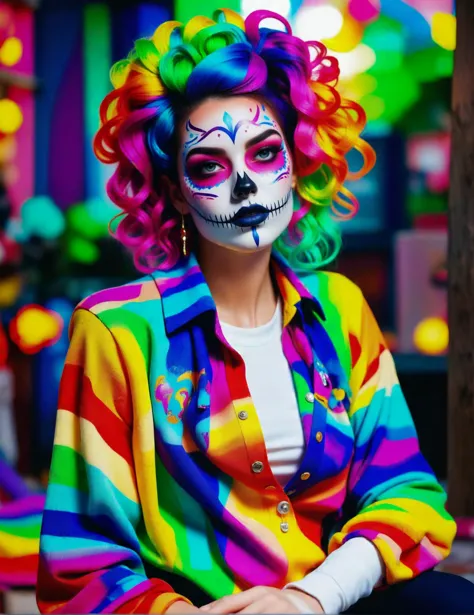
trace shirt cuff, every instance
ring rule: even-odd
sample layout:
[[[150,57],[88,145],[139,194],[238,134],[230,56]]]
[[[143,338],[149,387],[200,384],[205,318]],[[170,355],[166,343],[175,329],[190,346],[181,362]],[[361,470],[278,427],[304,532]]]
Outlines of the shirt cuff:
[[[365,538],[357,537],[348,541],[328,556],[324,562],[315,570],[299,581],[288,584],[284,589],[298,589],[317,599],[320,603],[325,613],[329,615],[338,615],[363,598],[371,594],[374,588],[382,581],[384,574],[383,562],[375,545]]]

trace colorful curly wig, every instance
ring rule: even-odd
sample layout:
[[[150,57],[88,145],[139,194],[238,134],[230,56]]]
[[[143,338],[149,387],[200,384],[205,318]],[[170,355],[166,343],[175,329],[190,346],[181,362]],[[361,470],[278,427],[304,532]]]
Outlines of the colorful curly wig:
[[[163,23],[150,39],[138,39],[128,58],[114,65],[110,74],[114,90],[104,99],[100,110],[101,126],[95,138],[95,153],[102,162],[117,165],[107,187],[110,199],[123,210],[115,234],[118,240],[132,251],[136,267],[142,272],[173,267],[180,258],[180,216],[170,201],[167,178],[176,181],[177,138],[179,124],[192,107],[210,96],[254,95],[263,98],[278,115],[293,154],[299,200],[288,229],[276,242],[275,247],[296,270],[311,270],[330,262],[338,253],[341,241],[335,220],[352,217],[358,209],[357,199],[344,187],[345,180],[358,178],[370,170],[376,160],[373,150],[360,136],[367,120],[359,104],[341,98],[336,89],[339,72],[337,60],[327,55],[326,48],[319,42],[305,42],[293,35],[289,23],[279,15],[266,10],[254,11],[244,20],[232,11],[224,9],[215,13],[214,20],[198,15],[184,25],[173,20]],[[362,154],[363,164],[358,172],[350,173],[345,156],[354,148]],[[277,19],[284,25],[285,31],[261,27],[261,22],[269,18]]]

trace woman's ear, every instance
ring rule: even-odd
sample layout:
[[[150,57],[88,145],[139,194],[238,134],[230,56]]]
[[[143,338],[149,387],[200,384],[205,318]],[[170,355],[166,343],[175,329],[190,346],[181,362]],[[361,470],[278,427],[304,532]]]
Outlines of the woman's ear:
[[[292,182],[291,186],[293,190],[296,188],[297,181],[297,177],[294,173],[292,176]]]

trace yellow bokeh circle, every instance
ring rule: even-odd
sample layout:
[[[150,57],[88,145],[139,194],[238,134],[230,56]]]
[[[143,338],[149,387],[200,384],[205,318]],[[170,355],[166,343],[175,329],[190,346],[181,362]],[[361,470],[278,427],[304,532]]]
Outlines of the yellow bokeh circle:
[[[13,134],[17,132],[23,123],[23,115],[19,106],[13,101],[9,99],[0,99],[0,133],[7,134]]]
[[[452,52],[456,47],[456,18],[454,15],[438,12],[433,15],[432,22],[431,32],[433,40],[441,47]]]
[[[6,39],[3,44],[0,48],[0,63],[7,67],[11,67],[17,64],[21,60],[23,53],[23,46],[21,40],[14,36]]]
[[[346,53],[355,49],[362,39],[364,31],[363,25],[348,14],[345,14],[343,24],[338,34],[333,37],[327,39],[323,39],[323,43],[332,51]]]
[[[449,330],[446,320],[438,317],[431,317],[423,320],[417,325],[414,331],[413,340],[415,346],[418,351],[424,354],[431,355],[436,355],[443,354],[448,349],[449,335]]]

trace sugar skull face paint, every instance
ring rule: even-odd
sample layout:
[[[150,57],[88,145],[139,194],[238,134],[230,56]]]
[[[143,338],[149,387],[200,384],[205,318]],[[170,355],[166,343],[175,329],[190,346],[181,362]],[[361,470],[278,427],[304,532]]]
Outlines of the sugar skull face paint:
[[[292,177],[292,159],[283,131],[271,110],[266,105],[254,98],[236,96],[227,98],[208,99],[194,109],[181,128],[180,136],[181,142],[178,164],[181,190],[199,233],[209,241],[239,251],[252,251],[270,246],[287,227],[293,212]]]

